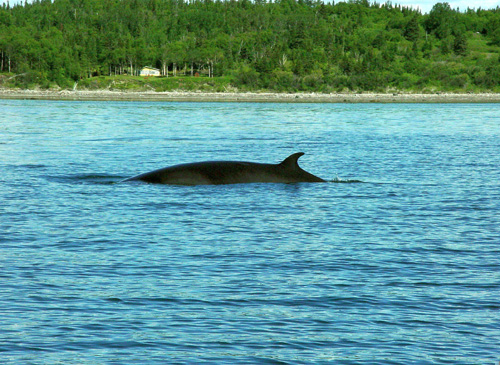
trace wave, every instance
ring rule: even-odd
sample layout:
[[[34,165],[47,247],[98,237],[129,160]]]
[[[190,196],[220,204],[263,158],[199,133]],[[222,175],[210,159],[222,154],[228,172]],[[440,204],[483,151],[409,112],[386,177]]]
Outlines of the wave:
[[[354,179],[345,179],[338,177],[335,178],[331,180],[327,180],[327,182],[336,183],[348,183],[346,184],[353,183],[363,183],[365,182],[360,180]]]
[[[78,184],[94,184],[109,185],[116,184],[121,182],[130,176],[117,175],[94,173],[90,173],[86,174],[77,174],[57,176],[45,176],[48,180],[61,183]],[[338,177],[331,180],[327,180],[327,182],[332,183],[341,183],[345,184],[358,183],[363,183],[365,182],[360,180],[354,179],[346,179]]]
[[[124,176],[116,175],[93,173],[88,174],[79,174],[60,176],[47,176],[46,178],[52,181],[63,183],[76,184],[93,184],[110,185],[115,184],[119,182],[125,178]]]

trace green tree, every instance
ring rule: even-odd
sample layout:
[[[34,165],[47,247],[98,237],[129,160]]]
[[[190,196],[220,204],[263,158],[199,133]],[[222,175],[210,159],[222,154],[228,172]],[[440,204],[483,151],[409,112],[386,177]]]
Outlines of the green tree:
[[[438,39],[442,39],[447,38],[451,34],[452,30],[455,20],[455,11],[453,11],[448,3],[436,3],[433,7],[424,23],[427,32],[434,34]]]
[[[186,74],[195,75],[195,71],[210,76],[224,76],[234,78],[234,85],[245,89],[268,88],[281,91],[312,90],[384,90],[387,86],[409,88],[474,86],[491,89],[498,88],[498,61],[493,65],[485,61],[500,51],[500,13],[497,9],[460,12],[452,9],[448,3],[437,3],[428,15],[403,7],[358,0],[337,3],[312,0],[227,0],[37,0],[26,4],[0,8],[0,71],[23,74],[23,86],[34,83],[66,85],[77,79],[101,75],[130,74],[147,65],[161,68],[165,76],[180,69]],[[452,68],[450,64],[459,62],[462,68]],[[474,57],[467,57],[474,50]]]
[[[464,34],[462,33],[458,33],[460,34],[455,35],[454,39],[453,48],[454,53],[457,55],[465,56],[468,52],[468,43],[466,38]]]
[[[412,16],[404,28],[404,33],[403,33],[405,38],[410,41],[413,42],[417,41],[420,37],[420,27],[418,23],[418,19],[417,15]]]

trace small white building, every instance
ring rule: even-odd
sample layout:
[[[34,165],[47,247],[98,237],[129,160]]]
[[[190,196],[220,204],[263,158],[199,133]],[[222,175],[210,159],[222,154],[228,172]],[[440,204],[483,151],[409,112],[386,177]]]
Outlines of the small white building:
[[[140,76],[146,76],[144,77],[153,76],[157,77],[162,75],[161,74],[160,70],[152,67],[143,67],[140,71]]]

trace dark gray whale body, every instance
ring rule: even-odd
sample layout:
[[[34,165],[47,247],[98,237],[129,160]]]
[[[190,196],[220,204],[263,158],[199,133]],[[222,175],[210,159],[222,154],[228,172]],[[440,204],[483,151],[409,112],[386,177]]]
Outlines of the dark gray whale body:
[[[169,167],[138,175],[123,181],[136,181],[138,180],[150,183],[185,185],[210,185],[227,184],[250,183],[286,183],[309,182],[324,182],[326,181],[309,173],[300,168],[297,161],[304,153],[300,152],[291,155],[282,162],[278,164],[268,164],[248,162],[232,161],[212,161],[182,164]]]

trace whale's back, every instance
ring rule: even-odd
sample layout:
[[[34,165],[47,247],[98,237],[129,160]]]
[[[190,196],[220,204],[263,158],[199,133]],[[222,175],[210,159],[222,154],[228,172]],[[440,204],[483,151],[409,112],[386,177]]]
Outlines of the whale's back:
[[[297,153],[290,156],[279,164],[268,164],[239,161],[208,161],[176,165],[135,176],[124,181],[134,181],[138,180],[150,183],[172,184],[183,185],[209,185],[228,184],[251,183],[284,183],[307,182],[324,182],[324,180],[309,173],[300,168],[297,161],[304,153]]]

